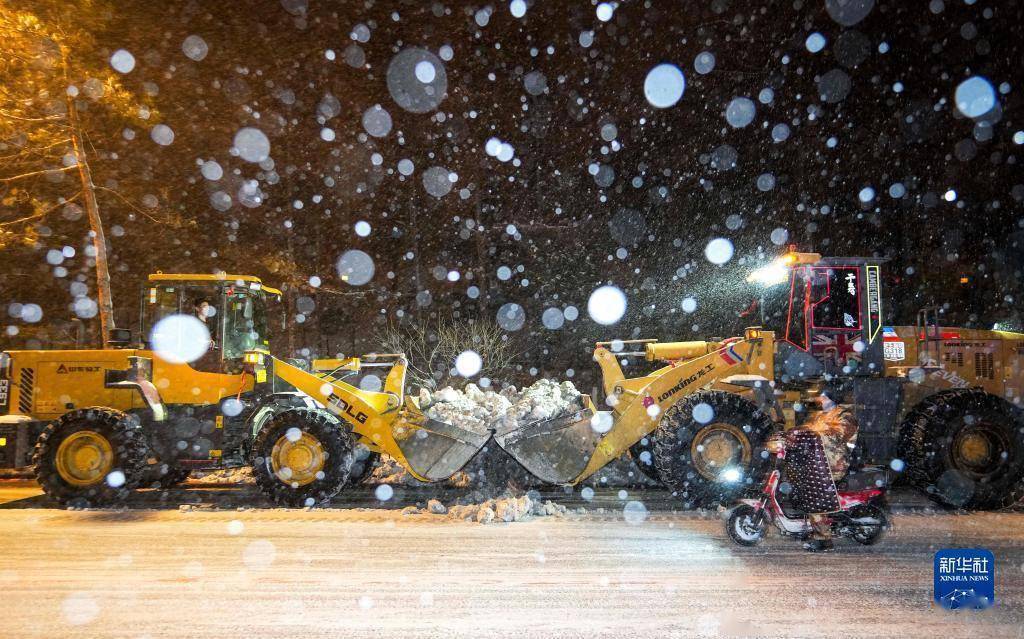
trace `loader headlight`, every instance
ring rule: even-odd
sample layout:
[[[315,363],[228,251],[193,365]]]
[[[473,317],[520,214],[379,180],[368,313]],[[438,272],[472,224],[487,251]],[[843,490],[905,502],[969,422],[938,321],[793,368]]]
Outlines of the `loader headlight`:
[[[789,269],[786,261],[781,259],[773,262],[750,273],[747,278],[747,282],[754,282],[766,287],[772,286],[786,282],[789,276]]]

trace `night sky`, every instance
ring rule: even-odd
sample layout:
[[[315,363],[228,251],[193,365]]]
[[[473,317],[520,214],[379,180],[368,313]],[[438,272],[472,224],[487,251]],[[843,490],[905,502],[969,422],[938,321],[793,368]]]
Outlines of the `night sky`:
[[[886,256],[887,321],[907,323],[922,304],[948,304],[946,323],[987,327],[1020,320],[1024,178],[1017,160],[1022,148],[1021,4],[1015,0],[622,2],[551,1],[522,3],[265,1],[80,3],[10,1],[5,4],[51,23],[74,25],[72,76],[86,128],[110,247],[116,317],[123,326],[136,322],[139,284],[152,270],[251,273],[285,288],[289,329],[275,348],[292,356],[373,350],[375,333],[386,322],[497,320],[522,349],[518,378],[592,374],[587,344],[610,337],[698,338],[733,334],[751,321],[739,315],[757,295],[743,276],[793,245],[825,254]],[[8,310],[8,343],[49,345],[58,324],[76,316],[75,298],[95,296],[85,217],[57,199],[75,193],[74,173],[1,186],[0,224],[26,215],[14,187],[55,206],[46,216],[0,227],[0,300]],[[615,285],[627,300],[626,316],[611,326],[597,325],[586,311],[593,290]],[[134,105],[128,117],[112,108],[98,77],[117,76]],[[21,86],[0,95],[0,102],[28,95],[43,109],[64,83],[51,77],[52,94]],[[673,70],[648,76],[660,64],[674,65],[686,80],[682,97],[661,109],[651,103],[671,96]],[[15,148],[7,121],[0,154]],[[26,304],[38,304],[43,317],[22,317]],[[0,178],[18,169],[0,159]]]

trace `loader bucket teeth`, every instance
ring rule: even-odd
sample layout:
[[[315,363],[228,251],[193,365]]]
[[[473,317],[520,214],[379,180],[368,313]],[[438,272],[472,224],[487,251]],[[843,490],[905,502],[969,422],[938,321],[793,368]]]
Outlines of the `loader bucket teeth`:
[[[494,436],[497,443],[531,473],[544,481],[554,484],[566,484],[579,477],[586,467],[602,436],[592,428],[593,409],[585,408],[571,414],[517,426],[511,429],[498,428]]]
[[[461,469],[490,440],[490,435],[475,433],[450,424],[422,416],[411,416],[396,423],[393,429],[395,441],[410,466],[415,473],[428,480],[435,481],[446,479]]]

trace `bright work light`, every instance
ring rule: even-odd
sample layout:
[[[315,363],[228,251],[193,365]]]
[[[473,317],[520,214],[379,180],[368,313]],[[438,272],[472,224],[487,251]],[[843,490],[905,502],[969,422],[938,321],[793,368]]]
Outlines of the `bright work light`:
[[[757,269],[750,273],[747,278],[747,282],[754,282],[766,287],[773,286],[788,281],[789,268],[784,259],[780,258],[763,267]]]

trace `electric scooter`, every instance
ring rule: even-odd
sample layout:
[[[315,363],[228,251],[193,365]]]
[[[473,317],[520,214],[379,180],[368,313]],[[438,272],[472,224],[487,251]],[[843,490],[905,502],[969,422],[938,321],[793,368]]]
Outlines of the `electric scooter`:
[[[776,444],[772,468],[765,480],[761,495],[757,498],[740,499],[737,505],[730,510],[726,522],[728,536],[737,544],[750,547],[759,544],[768,533],[769,524],[774,524],[781,534],[807,540],[813,530],[805,513],[788,511],[779,503],[778,494],[782,479],[782,469],[786,453],[784,441]],[[884,486],[859,490],[842,490],[838,491],[840,511],[830,515],[832,531],[835,537],[845,537],[864,545],[873,545],[880,541],[890,526],[887,510]]]

